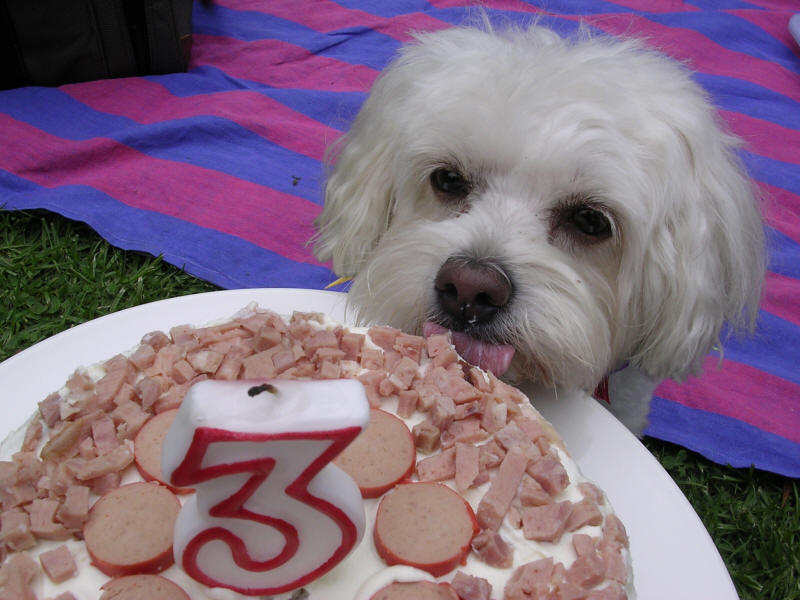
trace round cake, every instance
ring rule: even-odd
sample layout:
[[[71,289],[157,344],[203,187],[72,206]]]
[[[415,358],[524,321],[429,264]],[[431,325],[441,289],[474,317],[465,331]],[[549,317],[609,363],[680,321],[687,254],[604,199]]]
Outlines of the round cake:
[[[635,598],[627,534],[601,490],[582,476],[558,435],[520,391],[461,360],[445,332],[423,338],[386,327],[350,328],[317,313],[296,313],[286,318],[252,304],[228,320],[201,327],[182,325],[145,335],[138,346],[101,364],[78,368],[61,389],[40,401],[38,413],[0,446],[0,540],[0,588],[6,598],[110,599],[140,597],[234,599],[251,597],[226,588],[203,585],[173,561],[172,530],[176,515],[195,493],[190,485],[176,485],[161,473],[161,445],[188,391],[201,380],[239,381],[255,394],[267,389],[281,389],[285,380],[358,380],[369,403],[369,424],[332,462],[351,477],[363,497],[364,525],[360,540],[344,559],[300,587],[269,595],[275,599],[371,600],[440,598],[454,600],[544,599],[611,600]]]

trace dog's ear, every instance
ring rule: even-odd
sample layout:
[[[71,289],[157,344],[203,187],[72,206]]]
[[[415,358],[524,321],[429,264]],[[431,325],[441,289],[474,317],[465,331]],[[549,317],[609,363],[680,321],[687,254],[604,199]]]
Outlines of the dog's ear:
[[[631,292],[632,313],[638,318],[636,349],[632,362],[652,376],[680,379],[699,370],[703,358],[715,344],[721,344],[721,332],[730,333],[755,326],[765,270],[764,234],[755,186],[747,176],[737,153],[740,141],[724,132],[710,106],[704,101],[689,111],[685,106],[667,120],[673,139],[659,158],[663,192],[652,190],[650,225],[641,229],[645,234],[636,243],[641,257],[626,264],[628,281],[638,281],[639,289]]]
[[[315,222],[317,233],[314,239],[314,253],[320,261],[332,260],[336,274],[351,276],[357,273],[389,224],[393,194],[393,160],[391,143],[394,136],[379,101],[380,89],[377,85],[358,115],[351,129],[331,149],[325,161],[335,164],[330,171],[326,184],[324,209]]]

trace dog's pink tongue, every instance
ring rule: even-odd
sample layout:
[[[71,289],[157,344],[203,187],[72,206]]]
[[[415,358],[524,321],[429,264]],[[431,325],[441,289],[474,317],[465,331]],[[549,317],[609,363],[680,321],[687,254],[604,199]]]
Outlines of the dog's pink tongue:
[[[423,333],[425,337],[450,331],[455,349],[464,360],[485,370],[490,371],[499,377],[507,370],[513,358],[515,350],[510,344],[493,344],[475,339],[462,332],[451,331],[436,323],[426,321],[423,326]]]

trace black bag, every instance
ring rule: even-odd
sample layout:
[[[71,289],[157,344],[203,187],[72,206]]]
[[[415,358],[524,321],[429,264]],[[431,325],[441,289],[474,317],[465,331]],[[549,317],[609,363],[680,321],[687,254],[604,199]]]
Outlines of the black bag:
[[[186,71],[191,43],[192,0],[0,0],[0,89],[31,85],[53,86],[66,83],[118,77]]]

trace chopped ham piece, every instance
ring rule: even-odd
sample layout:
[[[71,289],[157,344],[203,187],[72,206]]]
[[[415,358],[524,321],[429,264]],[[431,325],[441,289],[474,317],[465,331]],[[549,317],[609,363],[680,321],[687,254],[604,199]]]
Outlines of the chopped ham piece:
[[[170,336],[174,344],[190,349],[199,345],[199,340],[194,327],[187,325],[178,325],[170,329]]]
[[[348,360],[359,361],[364,343],[365,337],[363,334],[347,332],[342,335],[340,344],[340,348],[345,354],[345,358]]]
[[[615,543],[603,542],[600,546],[599,550],[602,558],[606,566],[605,575],[606,578],[624,584],[627,579],[627,574],[628,570],[626,562],[621,551],[622,547]]]
[[[220,366],[224,358],[223,353],[208,349],[198,349],[187,354],[186,360],[194,372],[211,374],[215,373]]]
[[[513,547],[506,543],[497,532],[488,530],[483,530],[474,537],[472,541],[472,548],[485,563],[490,566],[500,568],[510,568],[513,562]]]
[[[480,501],[476,515],[480,526],[485,529],[498,530],[515,496],[528,462],[527,458],[522,450],[518,448],[511,448],[507,453],[500,466],[486,493]]]
[[[611,514],[606,516],[604,525],[603,526],[603,535],[606,540],[614,542],[624,547],[628,547],[629,542],[625,527],[616,515]]]
[[[135,402],[127,402],[119,405],[112,411],[111,416],[117,428],[118,435],[120,439],[132,439],[146,421],[150,418],[151,414],[143,409]]]
[[[605,497],[603,492],[594,484],[588,481],[579,483],[576,485],[585,498],[589,498],[599,505],[602,506],[605,502]]]
[[[413,415],[416,410],[419,397],[419,393],[415,390],[401,390],[398,394],[398,400],[396,412],[402,418],[407,418]]]
[[[524,507],[521,511],[524,538],[539,541],[555,542],[560,539],[565,529],[567,521],[572,509],[572,503],[568,501],[563,501],[558,503],[539,506]]]
[[[501,429],[495,433],[495,439],[507,450],[515,446],[526,447],[532,445],[531,439],[520,428],[514,420],[508,423]]]
[[[429,411],[431,420],[434,425],[441,430],[445,430],[451,426],[455,419],[456,405],[450,397],[446,396],[439,396],[434,404]]]
[[[157,352],[171,342],[169,338],[163,331],[155,331],[144,335],[141,341],[142,344],[146,344],[152,347]]]
[[[59,502],[54,499],[43,499],[37,498],[32,501],[31,504],[26,507],[30,515],[30,524],[31,532],[38,538],[52,540],[62,540],[70,538],[71,534],[62,524],[54,522],[55,516],[59,506]]]
[[[502,461],[506,454],[505,450],[493,439],[484,444],[479,446],[480,456],[479,454],[480,465],[482,470],[496,467],[501,464]]]
[[[494,396],[488,395],[484,397],[485,406],[482,412],[481,425],[486,431],[494,433],[506,426],[508,413],[507,405],[503,401],[496,402]]]
[[[549,594],[554,573],[554,563],[552,557],[548,557],[524,564],[516,569],[506,584],[504,590],[504,600],[525,600],[554,598]]]
[[[69,459],[66,464],[67,468],[78,480],[83,481],[91,480],[107,474],[119,472],[133,462],[133,452],[128,444],[122,444],[107,454],[88,460],[77,458]]]
[[[54,392],[47,396],[45,399],[38,403],[39,412],[46,425],[50,428],[54,427],[60,418],[60,406],[62,399],[58,392]]]
[[[490,600],[492,585],[485,579],[467,574],[461,571],[457,571],[451,583],[460,600]]]
[[[395,342],[399,334],[398,330],[390,327],[382,326],[374,326],[369,328],[368,334],[372,342],[384,350],[393,350]]]
[[[474,443],[481,441],[487,437],[487,433],[480,428],[480,417],[469,417],[458,421],[454,421],[447,429],[442,432],[441,440],[443,446],[451,446],[456,442]]]
[[[194,377],[196,373],[189,362],[185,359],[180,359],[173,364],[169,374],[177,384],[183,384],[189,381]]]
[[[469,372],[469,382],[481,392],[491,392],[491,384],[490,380],[482,370],[476,367],[470,367]]]
[[[556,456],[548,453],[538,460],[534,462],[528,467],[527,472],[532,477],[552,496],[554,496],[566,488],[569,483],[569,478],[563,466]]]
[[[404,356],[393,365],[389,379],[397,390],[405,390],[409,388],[415,376],[417,375],[418,365],[413,359]]]
[[[437,454],[430,456],[419,461],[416,466],[416,470],[420,481],[439,481],[454,478],[456,471],[456,448],[448,448]]]
[[[381,397],[378,390],[378,387],[385,377],[385,371],[379,370],[371,370],[358,375],[357,379],[364,384],[366,394],[371,408],[376,408],[380,407],[381,401]]]
[[[519,494],[520,501],[523,506],[539,506],[552,503],[552,498],[548,492],[533,478],[526,474],[523,478]]]
[[[339,345],[339,341],[333,331],[325,329],[316,332],[312,334],[301,343],[307,355],[311,356],[320,348],[326,347],[338,349]]]
[[[243,377],[246,379],[250,379],[273,378],[277,373],[272,358],[275,353],[274,350],[280,347],[276,347],[254,354],[243,359],[242,364],[244,370]]]
[[[431,453],[440,443],[440,430],[428,420],[425,420],[412,427],[412,433],[414,437],[416,446],[419,451],[425,453]]]
[[[70,551],[66,545],[61,545],[56,548],[42,553],[39,557],[42,567],[47,576],[55,583],[60,583],[76,575],[78,571],[77,566]]]
[[[30,517],[26,512],[18,508],[11,508],[13,509],[3,511],[0,515],[0,540],[9,550],[14,551],[24,550],[33,547],[36,543],[35,538],[30,529]]]
[[[411,335],[406,333],[400,332],[396,338],[393,347],[393,349],[399,352],[400,354],[413,360],[419,365],[422,355],[422,350],[425,344],[425,339],[421,336]]]
[[[0,581],[4,581],[2,600],[38,600],[30,586],[31,582],[39,571],[37,564],[27,553],[23,552],[10,556],[0,568]]]
[[[67,488],[64,501],[59,508],[56,514],[56,518],[68,529],[80,529],[88,518],[89,502],[89,488],[82,485],[71,485]]]
[[[273,347],[281,343],[282,339],[281,332],[274,327],[266,324],[257,331],[253,339],[253,347],[256,352],[260,352]]]
[[[362,348],[360,361],[363,368],[370,370],[384,369],[384,361],[383,352],[379,349],[366,346]]]
[[[589,498],[585,498],[580,501],[573,504],[573,508],[566,525],[567,531],[574,531],[586,525],[596,526],[602,524],[603,517],[596,503]]]
[[[513,421],[519,428],[519,429],[525,433],[529,440],[536,440],[545,435],[544,429],[539,422],[529,417],[520,415],[515,417]]]
[[[478,477],[480,470],[480,466],[479,459],[480,451],[478,447],[471,444],[455,443],[455,481],[456,487],[461,493],[474,485]]]
[[[586,588],[590,588],[602,582],[605,578],[606,565],[602,558],[596,553],[587,553],[576,558],[567,570],[566,575],[567,581],[579,586]]]
[[[117,437],[117,432],[113,420],[109,417],[104,415],[91,422],[91,429],[92,439],[98,454],[106,454],[116,448],[120,443]]]
[[[154,363],[156,355],[156,350],[150,344],[140,344],[140,345],[129,358],[130,362],[139,370],[143,370],[149,367]]]
[[[41,441],[43,430],[42,420],[36,419],[30,423],[26,429],[21,448],[23,452],[33,452],[37,448],[40,441]]]

